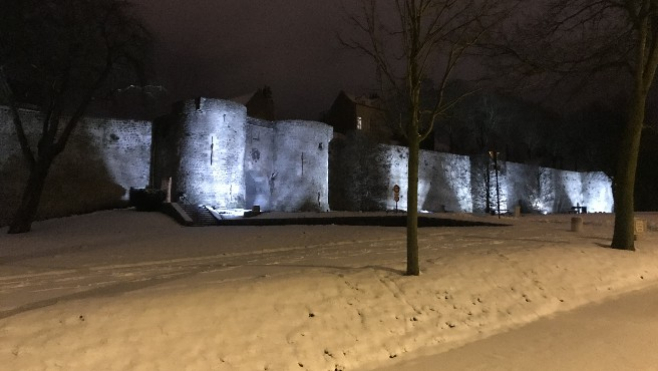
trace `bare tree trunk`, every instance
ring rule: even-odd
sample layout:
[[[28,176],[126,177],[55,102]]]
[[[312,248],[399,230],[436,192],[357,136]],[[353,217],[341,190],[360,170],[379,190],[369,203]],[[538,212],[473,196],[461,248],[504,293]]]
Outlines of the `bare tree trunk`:
[[[634,251],[634,194],[635,178],[638,159],[642,128],[644,121],[646,102],[646,94],[641,87],[636,87],[632,97],[627,124],[625,125],[619,150],[619,154],[614,181],[613,192],[615,208],[615,222],[614,233],[611,248]]]
[[[341,39],[344,45],[362,52],[371,58],[376,63],[378,80],[384,97],[389,96],[393,113],[400,115],[400,126],[404,128],[409,145],[407,205],[407,275],[419,275],[418,229],[418,172],[420,143],[430,135],[437,120],[466,95],[448,101],[445,95],[449,80],[467,49],[477,44],[485,34],[489,33],[507,17],[515,6],[507,6],[495,1],[468,1],[442,0],[438,1],[398,0],[391,2],[379,2],[375,0],[360,0],[362,16],[354,15],[349,17],[350,22],[365,35],[365,40],[353,39],[346,41]],[[424,81],[433,76],[442,76],[438,86],[431,89],[437,94],[428,101],[427,108],[421,98]],[[387,13],[387,17],[380,17],[380,10]],[[402,121],[403,114],[408,116]]]
[[[31,168],[29,177],[23,193],[21,203],[12,220],[8,233],[11,234],[25,233],[31,231],[31,225],[36,216],[46,180],[52,160],[39,158]]]
[[[407,266],[406,275],[412,275],[417,276],[420,274],[419,263],[418,233],[418,178],[419,156],[419,147],[420,145],[418,136],[417,125],[409,124],[409,146],[408,169],[407,211]]]

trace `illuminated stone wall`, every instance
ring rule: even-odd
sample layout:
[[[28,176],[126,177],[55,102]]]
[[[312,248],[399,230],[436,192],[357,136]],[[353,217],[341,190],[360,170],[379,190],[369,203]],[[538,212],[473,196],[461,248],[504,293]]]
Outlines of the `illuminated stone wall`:
[[[173,199],[192,204],[206,204],[222,208],[249,208],[258,204],[262,210],[285,211],[316,210],[346,210],[363,211],[395,209],[392,187],[397,184],[401,189],[398,208],[406,209],[408,151],[405,147],[378,145],[355,133],[332,141],[333,131],[329,125],[310,121],[265,121],[247,117],[245,107],[229,101],[199,98],[178,103],[171,114],[151,122],[125,120],[87,119],[80,125],[63,154],[56,161],[49,176],[38,218],[55,217],[126,205],[129,187],[160,186],[162,179],[173,177]],[[497,188],[494,170],[487,157],[469,157],[421,150],[419,185],[419,210],[442,212],[484,212],[488,208],[495,210],[499,204],[503,213],[520,204],[524,212],[566,212],[576,205],[586,206],[589,212],[611,212],[613,204],[610,181],[603,173],[579,173],[504,162],[500,164]],[[7,108],[0,108],[0,225],[6,225],[17,206],[27,174]],[[34,147],[40,126],[38,112],[22,111],[28,135]]]
[[[293,120],[288,121],[279,121],[275,123],[273,175],[271,182],[272,197],[271,201],[272,209],[282,211],[325,211],[329,210],[328,197],[328,181],[329,143],[333,135],[333,128],[320,122]]]
[[[431,151],[421,151],[419,165],[418,204],[419,210],[434,211],[448,211],[471,212],[473,204],[471,189],[471,166],[469,157],[449,154],[442,154]],[[385,170],[389,174],[387,187],[389,191],[385,203],[388,209],[396,208],[392,190],[396,183],[401,188],[398,208],[406,209],[408,148],[399,146],[385,146],[387,154],[386,161],[383,165]]]
[[[385,145],[374,145],[361,137],[351,136],[345,139],[335,139],[331,144],[330,208],[338,210],[391,210],[396,208],[393,191],[395,185],[400,186],[400,199],[397,205],[398,209],[406,209],[408,149],[406,147]],[[419,166],[419,197],[418,204],[419,210],[472,212],[473,204],[471,186],[471,165],[469,157],[447,154],[441,154],[430,151],[421,151]]]
[[[247,117],[245,107],[237,103],[221,100],[200,98],[177,104],[172,114],[156,120],[153,133],[155,139],[153,146],[154,182],[171,176],[173,180],[172,188],[174,200],[191,204],[203,204],[221,208],[250,208],[257,204],[263,210],[288,211],[311,210],[328,210],[328,145],[333,133],[332,128],[324,123],[308,121],[268,121]]]
[[[328,209],[328,148],[333,132],[331,127],[322,123],[309,121],[287,121],[271,122],[247,117],[245,106],[229,101],[200,98],[176,103],[171,114],[150,122],[125,120],[87,119],[78,128],[65,151],[56,161],[50,174],[38,218],[56,217],[127,205],[129,187],[160,186],[163,179],[172,178],[172,195],[175,200],[191,204],[206,204],[221,208],[249,208],[258,204],[264,210],[295,211]],[[0,109],[0,225],[6,225],[17,206],[27,174],[7,109]],[[38,112],[23,111],[27,133],[34,147],[40,126]]]
[[[458,212],[485,212],[489,201],[489,210],[505,212],[512,211],[516,205],[521,205],[523,212],[537,212],[554,213],[570,211],[572,206],[586,206],[589,212],[612,212],[613,204],[610,181],[602,172],[580,173],[512,163],[500,162],[497,183],[495,170],[487,157],[470,157],[421,150],[419,168],[419,210]],[[364,205],[375,205],[370,209],[389,210],[396,208],[392,190],[395,183],[401,187],[398,209],[406,209],[408,149],[404,147],[381,145],[374,151],[365,145],[353,145],[357,138],[337,139],[332,142],[330,206],[337,210],[358,210]],[[371,161],[366,165],[357,164],[360,158],[367,158]],[[368,193],[365,183],[374,191]]]
[[[78,127],[71,138],[65,150],[55,161],[51,169],[38,213],[38,219],[56,217],[93,211],[101,209],[126,206],[129,187],[145,187],[149,181],[151,134],[151,122],[140,121],[86,118]],[[17,207],[28,175],[27,167],[23,160],[9,112],[6,108],[0,107],[0,225],[6,225]],[[34,150],[41,126],[38,112],[23,109],[20,114],[24,121],[26,132]]]
[[[501,210],[512,210],[514,206],[520,205],[523,212],[563,213],[571,211],[571,207],[579,205],[587,208],[588,212],[611,212],[613,208],[613,200],[610,180],[603,172],[591,172],[585,173],[503,162],[500,167],[499,178],[501,193]],[[491,201],[492,208],[496,206],[496,195],[495,172],[492,168]]]
[[[178,201],[190,204],[206,204],[221,208],[235,208],[244,206],[245,197],[244,165],[246,114],[246,108],[242,105],[233,102],[213,99],[198,98],[193,100],[183,101],[175,105],[173,112],[168,117],[156,120],[154,127],[154,182],[157,186],[165,178],[172,177],[172,197]]]
[[[274,185],[273,181],[276,175],[274,164],[275,149],[274,144],[274,132],[275,130],[273,122],[251,118],[248,118],[246,129],[246,142],[244,160],[245,182],[245,208],[251,208],[255,205],[260,206],[262,210],[272,210],[272,205],[271,200],[273,195]]]

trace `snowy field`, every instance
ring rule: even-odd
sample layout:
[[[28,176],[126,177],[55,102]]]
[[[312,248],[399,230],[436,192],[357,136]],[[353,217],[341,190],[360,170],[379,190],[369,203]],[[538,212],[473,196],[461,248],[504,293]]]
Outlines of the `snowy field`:
[[[508,227],[422,228],[420,234],[422,276],[405,277],[405,228],[332,226],[227,227],[183,228],[162,214],[119,210],[35,223],[32,233],[17,236],[0,229],[0,364],[4,370],[306,370],[319,371],[374,370],[424,354],[441,352],[554,313],[658,283],[658,214],[637,214],[648,221],[649,230],[637,242],[638,252],[616,251],[605,247],[611,239],[613,216],[603,214],[584,214],[584,230],[579,233],[570,232],[571,215],[525,216],[519,219],[503,218]],[[498,222],[494,217],[453,215],[462,219]]]

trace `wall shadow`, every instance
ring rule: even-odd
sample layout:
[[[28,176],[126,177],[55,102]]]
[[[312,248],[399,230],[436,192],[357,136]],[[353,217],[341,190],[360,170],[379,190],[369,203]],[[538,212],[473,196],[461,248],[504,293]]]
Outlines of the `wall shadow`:
[[[107,157],[111,153],[101,151],[102,147],[119,143],[122,139],[118,134],[110,133],[99,137],[89,133],[85,123],[81,123],[62,154],[57,157],[52,165],[48,175],[36,219],[40,220],[67,216],[120,207],[126,207],[128,203],[125,197],[128,190],[117,182],[107,165]],[[29,173],[28,166],[19,152],[14,152],[0,169],[0,179],[4,179],[0,187],[0,227],[9,224],[19,204]],[[121,166],[128,168],[132,164],[126,163]],[[37,140],[31,135],[31,144]],[[144,186],[139,183],[133,186]],[[123,169],[113,169],[118,172]]]
[[[332,210],[351,211],[379,211],[386,210],[386,203],[389,181],[385,166],[390,160],[386,158],[386,151],[372,139],[360,132],[351,132],[346,137],[336,138],[330,142],[329,181],[329,205]]]
[[[470,161],[465,163],[470,164],[466,169],[464,164],[450,154],[441,154],[434,152],[421,152],[419,168],[419,192],[423,181],[427,189],[423,203],[420,205],[422,210],[437,212],[461,212],[468,211],[463,209],[460,203],[460,197],[459,193],[464,191],[464,197],[472,191],[466,188],[470,186],[471,176]]]

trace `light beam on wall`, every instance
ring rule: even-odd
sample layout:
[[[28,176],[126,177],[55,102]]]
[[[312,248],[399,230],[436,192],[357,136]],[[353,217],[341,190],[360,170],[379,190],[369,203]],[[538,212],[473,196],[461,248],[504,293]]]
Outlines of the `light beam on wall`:
[[[473,212],[473,203],[471,189],[471,165],[470,158],[463,156],[454,156],[451,161],[448,162],[443,175],[445,178],[451,191],[455,194],[459,205],[459,210],[465,212]]]
[[[583,195],[584,204],[588,207],[588,212],[612,212],[614,207],[614,201],[612,193],[611,181],[603,172],[596,172],[594,173],[587,173],[582,175]]]
[[[566,194],[570,201],[570,206],[584,205],[583,192],[583,187],[581,179],[580,173],[569,171],[561,171],[560,176],[561,184]]]

